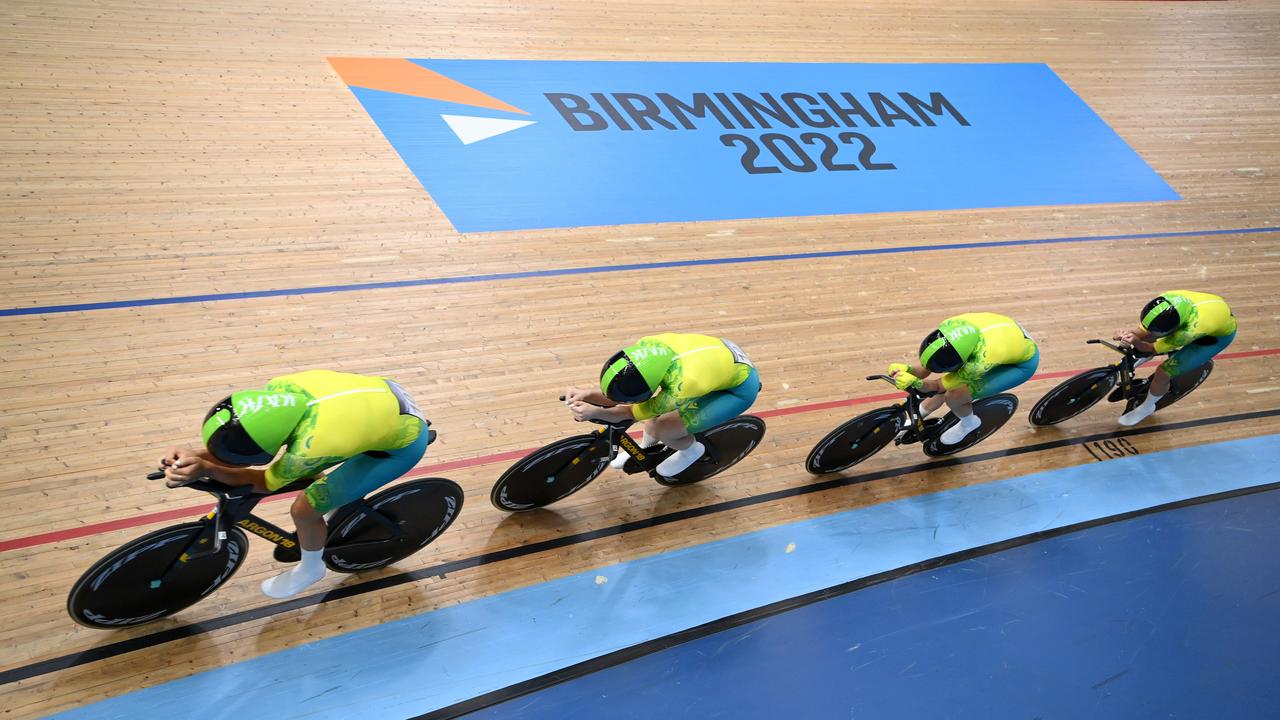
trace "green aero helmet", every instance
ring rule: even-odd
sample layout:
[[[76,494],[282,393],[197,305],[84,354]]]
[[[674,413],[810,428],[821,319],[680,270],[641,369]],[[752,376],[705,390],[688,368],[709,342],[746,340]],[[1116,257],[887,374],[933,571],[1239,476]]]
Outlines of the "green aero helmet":
[[[1151,336],[1157,338],[1166,336],[1174,332],[1190,319],[1193,305],[1190,300],[1182,296],[1173,295],[1171,296],[1158,296],[1146,304],[1140,314],[1141,325]]]
[[[306,396],[294,393],[251,390],[234,393],[213,406],[205,417],[202,434],[207,449],[219,462],[234,466],[262,465],[270,462],[293,431],[306,409],[308,400]]]
[[[614,354],[602,367],[600,385],[605,395],[615,402],[629,404],[645,401],[656,392],[674,359],[674,352],[665,345],[653,343],[632,345]]]
[[[981,338],[981,331],[970,322],[964,321],[949,320],[943,322],[938,329],[929,334],[921,344],[919,354],[921,362],[930,372],[947,373],[957,370],[973,355]]]

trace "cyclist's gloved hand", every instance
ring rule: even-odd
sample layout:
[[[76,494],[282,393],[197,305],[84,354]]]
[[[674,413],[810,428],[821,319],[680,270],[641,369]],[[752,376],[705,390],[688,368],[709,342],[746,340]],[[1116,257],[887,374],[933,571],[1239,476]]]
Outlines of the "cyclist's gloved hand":
[[[895,384],[899,390],[906,390],[912,387],[919,387],[921,383],[920,379],[908,372],[903,371],[894,376]]]
[[[918,387],[920,383],[919,379],[909,372],[911,366],[901,363],[894,363],[889,366],[889,375],[894,378],[896,387],[900,390],[905,390],[911,387]]]

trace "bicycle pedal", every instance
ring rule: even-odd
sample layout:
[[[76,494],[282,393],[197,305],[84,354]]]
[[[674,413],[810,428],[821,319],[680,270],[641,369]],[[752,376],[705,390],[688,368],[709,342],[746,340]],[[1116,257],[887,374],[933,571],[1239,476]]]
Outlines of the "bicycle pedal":
[[[282,545],[277,545],[273,552],[273,557],[277,562],[288,563],[292,563],[300,561],[301,557],[300,551],[297,547],[289,548]]]

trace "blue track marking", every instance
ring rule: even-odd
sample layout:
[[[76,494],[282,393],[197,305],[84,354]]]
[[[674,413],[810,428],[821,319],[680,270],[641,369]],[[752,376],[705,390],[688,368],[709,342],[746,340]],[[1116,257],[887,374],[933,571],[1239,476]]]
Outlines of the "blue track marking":
[[[50,314],[238,300],[286,296],[339,293],[440,285],[494,282],[512,280],[688,267],[813,260],[818,259],[908,253],[1058,244],[1191,237],[1199,237],[1280,232],[1280,226],[1221,230],[1209,230],[1032,239],[910,246],[754,256],[746,256],[553,269],[533,271],[483,274],[344,285],[334,285],[142,299],[0,309],[0,317]]]
[[[1280,436],[1264,436],[1112,460],[919,496],[802,521],[589,571],[300,646],[89,705],[61,715],[69,719],[185,714],[196,697],[210,717],[242,717],[246,714],[294,716],[347,716],[358,711],[363,720],[407,717],[440,708],[631,646],[755,608],[933,558],[1037,532],[1173,502],[1271,482],[1280,452]],[[423,584],[422,593],[435,593],[446,579]]]
[[[982,718],[992,720],[1040,718],[1280,718],[1280,693],[1275,690],[1274,661],[1280,630],[1280,563],[1275,562],[1275,548],[1280,546],[1280,489],[1158,512],[1089,528],[898,578],[713,633],[464,716],[469,719],[548,720],[605,717],[615,720],[662,718]]]

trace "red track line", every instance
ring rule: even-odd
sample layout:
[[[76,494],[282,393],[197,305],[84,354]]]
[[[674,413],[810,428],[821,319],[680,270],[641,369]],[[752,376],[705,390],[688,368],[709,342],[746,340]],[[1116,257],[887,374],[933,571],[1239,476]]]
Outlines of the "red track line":
[[[162,511],[7,540],[0,541],[0,552],[48,544],[185,517],[197,517],[210,511],[213,505],[204,504]],[[522,458],[538,448],[529,448],[488,455],[450,461],[413,469],[403,477],[409,478],[422,477],[450,470],[473,467]],[[753,413],[761,418],[777,417],[840,408],[869,403],[891,401],[902,396],[895,392],[769,410]],[[1280,348],[1267,349],[1219,354],[1216,359],[1237,359],[1275,355],[1280,355]],[[1040,380],[1071,376],[1083,371],[1083,369],[1037,373],[1031,380]],[[296,493],[267,496],[262,502],[272,502],[292,499]]]

